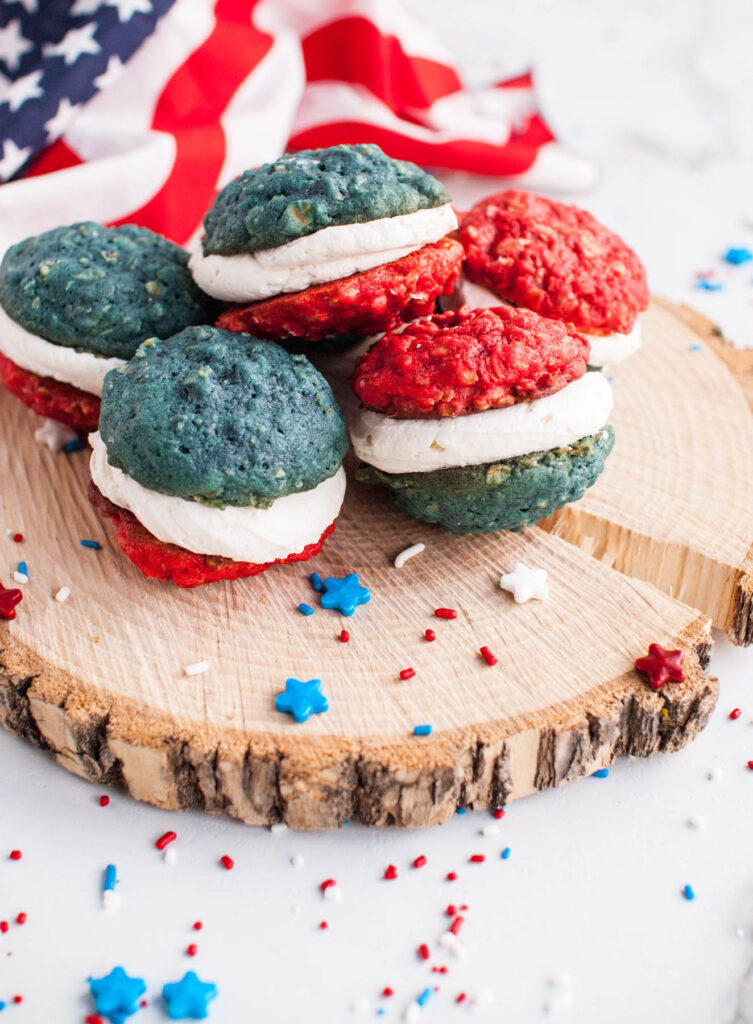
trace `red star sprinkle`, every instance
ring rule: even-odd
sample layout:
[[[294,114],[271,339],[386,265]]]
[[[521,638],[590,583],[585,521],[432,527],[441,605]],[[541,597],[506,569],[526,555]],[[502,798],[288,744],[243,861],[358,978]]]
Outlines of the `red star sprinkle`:
[[[649,647],[648,656],[639,658],[635,661],[635,669],[648,677],[649,683],[653,690],[659,691],[667,681],[678,683],[685,681],[685,674],[681,667],[684,657],[682,650],[667,651],[658,644],[652,643]]]
[[[7,620],[11,620],[16,617],[15,606],[22,600],[23,595],[20,589],[6,589],[0,582],[0,618]]]

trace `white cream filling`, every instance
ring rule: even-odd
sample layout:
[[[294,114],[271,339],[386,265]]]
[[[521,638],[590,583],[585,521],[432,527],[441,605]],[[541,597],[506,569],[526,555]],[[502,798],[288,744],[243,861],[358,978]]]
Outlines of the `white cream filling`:
[[[590,364],[600,366],[610,363],[618,363],[632,355],[641,345],[641,334],[640,325],[638,321],[629,333],[615,333],[608,335],[591,334],[584,331],[579,332],[589,339],[591,346]],[[462,274],[451,297],[440,297],[442,308],[446,310],[454,310],[467,303],[473,308],[484,308],[506,304],[504,300],[486,287],[471,281]]]
[[[494,462],[530,453],[564,447],[598,431],[606,424],[613,405],[612,390],[606,378],[598,373],[588,372],[553,395],[503,408],[443,419],[396,419],[367,408],[360,408],[351,423],[351,439],[356,455],[364,461],[387,473],[423,472]]]
[[[98,431],[89,437],[92,448],[90,467],[92,479],[103,495],[115,504],[130,511],[149,532],[163,542],[175,544],[196,553],[220,556],[243,562],[266,563],[300,552],[309,544],[317,542],[324,531],[337,517],[344,497],[346,480],[343,468],[313,489],[278,498],[268,509],[230,506],[220,509],[147,489],[125,473],[109,464],[104,443]]]
[[[590,340],[591,350],[589,363],[594,366],[602,366],[623,361],[639,349],[642,342],[642,337],[640,324],[637,320],[632,330],[628,333],[615,333],[608,335],[583,334]]]
[[[457,227],[457,218],[450,203],[436,208],[420,210],[413,213],[366,222],[331,226],[276,247],[251,253],[228,256],[207,255],[195,250],[190,259],[189,266],[198,287],[214,297],[229,302],[252,302],[283,293],[301,291],[311,286],[343,278],[396,260],[428,244],[435,242]]]
[[[72,385],[91,394],[100,395],[105,375],[112,369],[124,364],[124,360],[114,357],[100,357],[91,353],[79,352],[67,346],[55,344],[29,332],[7,314],[0,305],[0,352],[22,369]]]

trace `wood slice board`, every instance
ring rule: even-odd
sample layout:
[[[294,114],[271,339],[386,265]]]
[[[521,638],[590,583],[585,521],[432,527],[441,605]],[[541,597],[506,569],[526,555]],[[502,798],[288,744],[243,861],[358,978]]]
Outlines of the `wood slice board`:
[[[657,299],[642,318],[644,345],[632,358],[615,369],[613,424],[618,438],[603,475],[581,500],[558,512],[540,526],[584,549],[587,553],[622,572],[647,580],[706,614],[738,644],[753,643],[753,475],[750,471],[753,441],[753,351],[737,350],[721,339],[719,330],[701,315]]]
[[[257,824],[283,821],[296,828],[332,828],[353,817],[372,824],[416,826],[445,821],[458,806],[489,807],[592,773],[620,754],[646,755],[682,746],[704,726],[717,696],[716,681],[704,672],[710,648],[709,618],[645,583],[620,575],[559,538],[535,529],[524,533],[458,537],[403,517],[382,494],[351,482],[338,528],[321,556],[305,565],[277,567],[260,577],[186,591],[144,579],[116,548],[110,529],[86,502],[88,452],[55,456],[34,441],[35,416],[5,393],[0,398],[2,527],[25,533],[22,546],[1,535],[5,581],[18,558],[26,559],[31,574],[15,621],[0,625],[0,715],[6,727],[54,753],[61,766],[94,781],[123,784],[132,796],[166,808],[198,806]],[[308,619],[296,611],[301,600],[317,605],[307,577],[312,568],[327,576],[356,570],[374,597],[350,619],[320,608]],[[274,710],[274,697],[289,676],[322,678],[331,709],[299,726]],[[687,681],[654,694],[632,667],[652,641],[685,650]],[[510,570],[517,559],[550,572],[551,597],[517,606],[497,585],[500,572]],[[419,539],[428,549],[399,570],[391,566],[395,553]],[[211,664],[206,675],[185,677],[184,665],[205,659]],[[458,609],[455,622],[432,617],[439,605]],[[500,660],[490,668],[477,653],[485,643]],[[66,604],[51,597],[64,584],[72,589]],[[414,737],[415,724],[432,724],[431,736]],[[100,541],[99,552],[80,547],[81,537]],[[415,678],[400,682],[399,670],[415,667]],[[426,643],[425,628],[434,627],[437,642]],[[347,645],[337,639],[344,626],[352,635]]]

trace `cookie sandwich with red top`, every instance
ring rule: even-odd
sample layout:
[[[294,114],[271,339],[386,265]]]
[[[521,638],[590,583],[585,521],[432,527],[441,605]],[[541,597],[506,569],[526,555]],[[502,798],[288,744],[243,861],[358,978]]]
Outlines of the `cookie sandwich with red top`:
[[[130,225],[109,229],[91,221],[53,229],[10,246],[0,265],[0,379],[5,388],[40,415],[53,419],[79,431],[96,431],[102,385],[106,374],[132,356],[142,341],[152,335],[168,336],[190,325],[214,321],[215,305],[194,283],[187,266],[188,254],[174,243],[146,229]]]
[[[569,323],[590,340],[592,366],[621,362],[642,344],[638,314],[648,306],[649,294],[645,271],[636,253],[586,211],[524,191],[509,189],[482,200],[461,217],[459,236],[465,252],[463,274],[446,309],[466,304],[476,307],[495,306],[503,302],[535,311],[544,317]]]
[[[300,151],[244,173],[222,189],[206,216],[201,251],[192,255],[190,265],[196,282],[208,294],[233,305],[217,320],[220,327],[286,343],[322,345],[336,339],[358,339],[433,312],[438,295],[451,293],[462,263],[462,247],[455,237],[447,237],[457,226],[456,214],[441,183],[412,163],[390,159],[376,145],[341,145],[319,150]]]
[[[521,529],[549,516],[553,511],[578,498],[597,480],[615,440],[612,428],[606,425],[612,406],[611,386],[603,375],[587,372],[589,341],[567,324],[507,305],[475,310],[467,306],[386,333],[358,362],[352,384],[360,405],[349,426],[355,454],[363,461],[356,474],[361,481],[389,487],[398,506],[412,516],[459,533]]]
[[[210,327],[191,327],[166,340],[147,339],[128,362],[107,374],[103,390],[99,432],[92,435],[90,500],[103,517],[114,522],[117,544],[144,575],[190,588],[208,582],[256,575],[279,563],[305,560],[318,553],[333,529],[346,491],[342,461],[349,444],[344,419],[327,383],[304,355],[292,355],[276,344]]]

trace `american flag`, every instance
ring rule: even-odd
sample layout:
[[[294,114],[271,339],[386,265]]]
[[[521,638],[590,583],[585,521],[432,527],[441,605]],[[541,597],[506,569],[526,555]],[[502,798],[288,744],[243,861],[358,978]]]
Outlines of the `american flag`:
[[[184,244],[196,233],[216,191],[244,169],[274,158],[285,150],[347,142],[377,142],[388,154],[427,166],[503,176],[540,187],[579,188],[590,182],[593,169],[561,148],[537,108],[530,74],[469,91],[446,48],[395,0],[0,0],[0,182],[0,252],[16,240],[64,222],[87,219],[113,224],[133,221]]]

